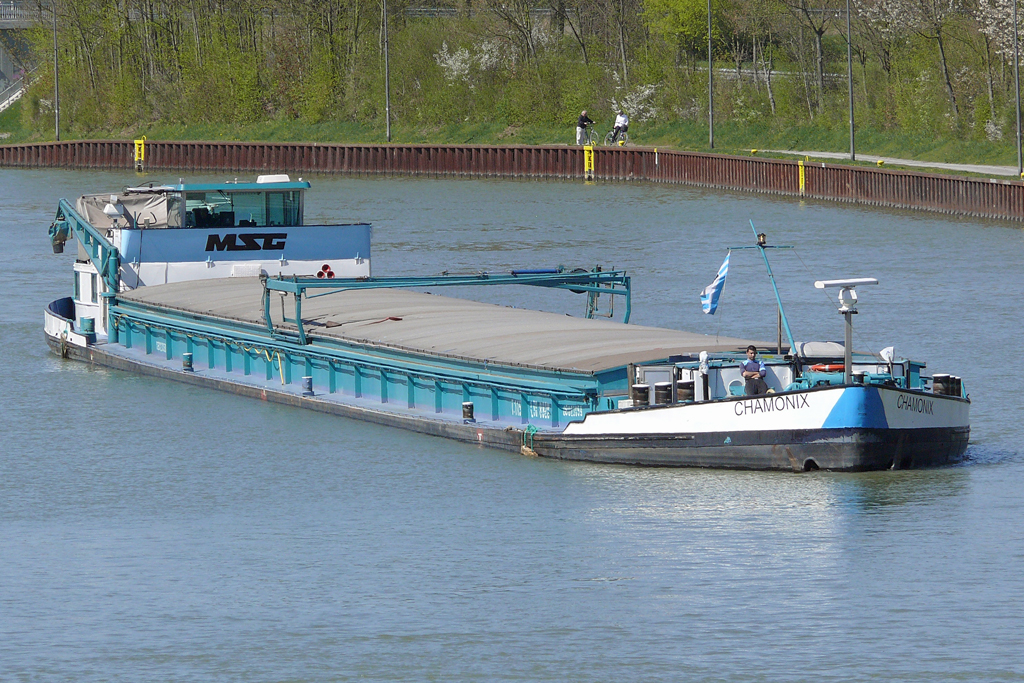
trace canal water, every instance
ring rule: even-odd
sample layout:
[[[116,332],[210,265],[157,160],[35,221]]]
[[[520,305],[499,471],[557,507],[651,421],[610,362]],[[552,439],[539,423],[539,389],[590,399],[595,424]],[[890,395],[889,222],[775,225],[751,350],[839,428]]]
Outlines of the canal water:
[[[842,319],[814,279],[877,276],[880,286],[862,288],[855,344],[925,360],[933,370],[961,375],[973,401],[970,461],[954,468],[862,474],[731,472],[632,468],[538,460],[60,360],[49,353],[42,334],[42,308],[70,291],[73,250],[53,256],[45,235],[59,199],[179,175],[0,170],[0,359],[0,681],[342,681],[346,680],[605,681],[959,681],[1024,679],[1024,459],[1020,296],[1024,289],[1024,235],[1020,225],[656,185],[478,180],[313,178],[306,222],[373,221],[375,274],[423,274],[563,265],[626,268],[633,277],[633,323],[774,340],[777,312],[757,252],[736,250],[718,316],[702,315],[697,293],[713,279],[728,247],[753,244],[750,220],[780,248],[772,260],[796,339],[842,338]],[[566,293],[482,288],[466,296],[581,315],[583,298]]]

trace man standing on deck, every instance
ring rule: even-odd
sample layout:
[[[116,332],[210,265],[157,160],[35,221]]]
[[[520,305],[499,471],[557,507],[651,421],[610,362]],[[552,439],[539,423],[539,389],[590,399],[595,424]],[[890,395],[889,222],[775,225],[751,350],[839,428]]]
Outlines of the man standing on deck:
[[[756,358],[757,351],[755,346],[751,345],[746,348],[746,360],[740,362],[741,373],[745,380],[745,395],[750,396],[762,395],[767,393],[768,389],[767,385],[763,378],[766,376],[766,369],[762,361]]]
[[[587,111],[584,109],[579,117],[576,132],[576,145],[584,145],[583,135],[588,125],[595,123],[587,115]]]

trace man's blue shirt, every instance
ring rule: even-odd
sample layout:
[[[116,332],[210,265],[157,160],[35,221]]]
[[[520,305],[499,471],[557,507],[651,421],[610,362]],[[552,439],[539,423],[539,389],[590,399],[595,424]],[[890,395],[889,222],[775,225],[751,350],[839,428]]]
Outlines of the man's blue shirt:
[[[757,371],[762,378],[766,376],[766,369],[762,361],[759,359],[753,361],[747,360],[741,361],[739,364],[741,372],[750,372]]]

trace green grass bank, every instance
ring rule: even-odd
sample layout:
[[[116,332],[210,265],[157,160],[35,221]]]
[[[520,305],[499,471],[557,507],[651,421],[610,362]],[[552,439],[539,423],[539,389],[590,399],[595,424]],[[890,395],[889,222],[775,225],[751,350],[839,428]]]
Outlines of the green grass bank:
[[[91,130],[88,135],[63,134],[64,139],[133,139],[144,135],[153,140],[210,140],[270,142],[383,143],[386,137],[383,127],[346,122],[304,123],[296,121],[264,121],[250,124],[157,124],[113,130]],[[891,131],[863,130],[856,132],[856,150],[858,154],[883,156],[934,162],[1014,166],[1017,160],[1012,144],[940,137],[933,134],[915,136]],[[442,126],[393,126],[392,142],[398,144],[471,144],[508,145],[573,144],[575,128],[545,124],[510,126],[488,122],[470,123]],[[725,121],[715,126],[715,153],[749,155],[753,149],[809,150],[840,153],[849,151],[849,137],[845,132],[810,126],[796,126],[778,130],[766,126]],[[632,124],[630,131],[632,141],[638,145],[697,152],[709,152],[707,124],[688,121],[675,121],[666,123]],[[53,133],[45,135],[23,124],[22,101],[0,113],[0,145],[53,141]],[[610,121],[597,121],[598,130],[603,134],[612,126]]]

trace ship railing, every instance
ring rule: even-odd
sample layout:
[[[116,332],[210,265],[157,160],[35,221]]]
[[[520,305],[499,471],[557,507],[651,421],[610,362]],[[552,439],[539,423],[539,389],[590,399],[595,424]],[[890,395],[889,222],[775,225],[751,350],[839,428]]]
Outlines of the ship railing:
[[[568,271],[561,267],[553,269],[514,270],[508,273],[442,274],[437,276],[415,277],[368,277],[348,279],[328,279],[262,276],[264,317],[269,333],[274,336],[288,336],[284,331],[275,330],[271,312],[271,291],[293,294],[295,310],[294,318],[283,317],[282,322],[296,325],[299,344],[308,344],[301,313],[302,298],[310,299],[345,291],[384,288],[432,288],[449,286],[524,285],[559,289],[588,294],[587,317],[592,317],[596,307],[594,303],[598,295],[621,296],[625,299],[624,323],[628,323],[631,310],[630,278],[625,271],[600,269]]]

